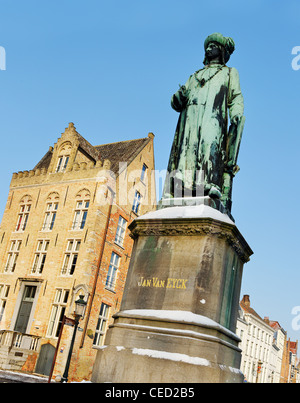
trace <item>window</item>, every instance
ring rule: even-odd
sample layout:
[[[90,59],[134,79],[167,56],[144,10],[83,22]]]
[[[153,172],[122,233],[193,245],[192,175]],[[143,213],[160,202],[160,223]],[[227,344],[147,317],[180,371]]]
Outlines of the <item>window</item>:
[[[30,302],[32,302],[34,300],[36,292],[36,286],[25,286],[23,298],[23,301]]]
[[[140,178],[142,182],[145,182],[145,180],[147,172],[148,167],[144,164],[143,165],[141,174],[141,178]]]
[[[18,219],[15,231],[25,231],[28,221],[29,213],[31,208],[31,204],[22,204],[20,207],[20,211],[18,217]]]
[[[11,286],[7,285],[0,284],[0,322],[1,322],[3,318],[6,305],[10,288],[10,287]]]
[[[110,289],[110,290],[114,290],[115,288],[117,273],[117,271],[119,267],[120,260],[120,256],[113,252],[111,258],[110,264],[106,281],[106,287]]]
[[[141,194],[137,191],[136,190],[134,200],[133,202],[132,211],[137,214],[140,206]]]
[[[81,230],[85,227],[90,201],[88,200],[84,200],[86,201],[78,201],[76,207],[74,218],[72,225],[72,230]]]
[[[102,302],[101,306],[96,329],[94,338],[93,345],[98,346],[102,346],[104,343],[105,334],[107,329],[109,314],[109,312],[110,306],[107,305],[103,303]]]
[[[66,308],[69,295],[69,290],[63,289],[57,289],[56,291],[54,300],[51,313],[50,319],[47,331],[47,336],[50,337],[58,337],[61,327]]]
[[[245,354],[248,355],[249,355],[249,350],[248,352],[249,346],[249,341],[247,338],[246,343]]]
[[[56,170],[56,172],[64,172],[66,169],[67,165],[69,161],[69,156],[67,155],[65,156],[61,156],[58,158],[58,162]]]
[[[42,228],[42,231],[50,231],[53,229],[55,221],[58,208],[58,203],[48,203]]]
[[[116,243],[121,246],[123,246],[125,235],[127,225],[127,221],[121,216],[120,215],[119,220],[117,230],[115,238],[115,243]]]
[[[15,240],[11,242],[11,244],[10,249],[8,253],[8,257],[4,271],[6,273],[13,273],[15,270],[19,254],[20,249],[21,247],[22,241],[17,241]]]
[[[34,274],[41,274],[43,271],[46,259],[46,257],[50,241],[46,240],[40,240],[37,245],[37,249],[35,254],[34,261],[31,273]]]
[[[61,273],[61,275],[73,275],[77,263],[78,257],[78,253],[80,248],[81,242],[80,240],[69,240],[67,245],[67,249],[65,254],[64,261]]]

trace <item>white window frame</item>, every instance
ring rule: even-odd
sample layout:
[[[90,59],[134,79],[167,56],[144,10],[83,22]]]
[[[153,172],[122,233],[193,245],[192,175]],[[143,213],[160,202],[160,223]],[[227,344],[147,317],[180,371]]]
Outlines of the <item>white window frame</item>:
[[[128,222],[120,215],[119,218],[117,229],[115,237],[115,243],[122,247],[123,247],[125,236],[126,231]]]
[[[110,308],[112,308],[110,306],[102,302],[101,305],[100,311],[94,337],[93,344],[95,346],[103,346],[107,329],[109,321]]]
[[[78,256],[81,243],[81,239],[70,239],[72,240],[68,240],[67,247],[64,258],[63,267],[62,265],[61,275],[64,276],[71,276],[74,274],[75,270],[78,260]]]
[[[145,183],[145,178],[146,180],[148,170],[148,166],[145,164],[143,164],[143,167],[142,167],[140,180],[144,183]]]
[[[117,253],[113,252],[112,253],[110,263],[107,276],[105,287],[110,290],[113,291],[115,290],[116,283],[118,271],[120,266],[120,262],[121,258]]]
[[[47,209],[45,215],[43,224],[42,229],[42,231],[52,231],[54,226],[55,221],[58,209],[58,202],[50,202],[52,203],[47,203]]]
[[[37,247],[34,258],[33,266],[32,267],[31,274],[38,274],[38,275],[42,274],[44,267],[49,246],[50,242],[49,240],[38,240]]]
[[[23,204],[20,206],[20,210],[18,216],[17,224],[16,225],[15,232],[24,232],[26,228],[28,221],[29,215],[31,208],[31,203],[27,204]]]
[[[49,337],[58,338],[59,334],[60,327],[65,313],[70,293],[70,290],[66,289],[62,289],[58,288],[60,289],[56,289],[55,297],[53,303],[47,331],[46,336]]]
[[[85,200],[81,200],[77,201],[72,226],[71,230],[83,230],[85,226],[87,220],[88,210],[90,205],[90,201],[91,200],[87,199]]]
[[[6,263],[4,271],[4,273],[14,273],[15,271],[16,266],[22,242],[21,240],[12,240],[11,243],[10,249],[8,253],[8,257]]]
[[[1,322],[3,318],[6,305],[7,302],[10,289],[10,285],[0,284],[0,322]]]
[[[136,214],[138,214],[141,202],[141,197],[142,197],[139,191],[136,190],[135,193],[134,199],[132,207],[132,211]]]
[[[62,155],[58,157],[58,162],[55,173],[61,172],[65,172],[66,169],[69,161],[70,155]]]

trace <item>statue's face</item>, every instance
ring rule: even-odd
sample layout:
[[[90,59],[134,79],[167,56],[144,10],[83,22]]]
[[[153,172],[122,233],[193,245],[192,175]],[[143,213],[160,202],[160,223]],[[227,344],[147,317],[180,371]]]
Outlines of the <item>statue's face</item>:
[[[210,42],[207,47],[206,50],[206,58],[209,60],[215,59],[221,56],[221,50],[218,44],[214,42]]]

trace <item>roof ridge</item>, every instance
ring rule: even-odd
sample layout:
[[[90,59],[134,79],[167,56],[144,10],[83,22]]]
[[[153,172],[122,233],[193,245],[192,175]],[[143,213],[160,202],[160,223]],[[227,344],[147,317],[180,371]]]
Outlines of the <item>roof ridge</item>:
[[[143,140],[147,140],[150,138],[148,137],[143,137],[141,138],[128,140],[124,140],[115,142],[108,143],[96,145],[93,147],[100,147],[110,145],[112,144],[123,143],[137,141]]]
[[[242,309],[248,313],[253,315],[257,317],[263,321],[264,321],[262,317],[250,306],[248,306],[242,301],[240,301],[240,305]]]

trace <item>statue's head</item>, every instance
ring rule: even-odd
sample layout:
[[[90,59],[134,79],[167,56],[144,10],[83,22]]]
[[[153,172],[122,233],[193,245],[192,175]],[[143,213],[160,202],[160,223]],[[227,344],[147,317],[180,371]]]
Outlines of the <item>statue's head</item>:
[[[235,48],[235,44],[232,38],[228,37],[224,37],[221,33],[214,33],[208,36],[204,42],[205,56],[203,63],[206,65],[209,64],[210,60],[213,58],[219,57],[220,63],[225,65],[228,61]]]

